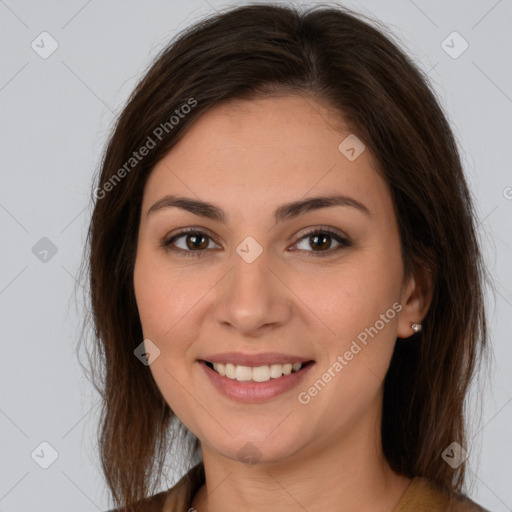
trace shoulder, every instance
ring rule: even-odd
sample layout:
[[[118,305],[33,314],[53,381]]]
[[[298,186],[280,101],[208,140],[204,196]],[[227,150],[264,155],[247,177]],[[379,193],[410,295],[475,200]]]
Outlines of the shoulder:
[[[169,494],[172,489],[161,492],[136,503],[133,508],[133,512],[162,512],[164,508],[164,505]],[[124,510],[119,508],[117,509],[112,509],[106,512],[124,512]]]
[[[134,512],[169,512],[188,512],[189,506],[195,493],[204,482],[204,467],[201,462],[191,469],[171,488],[154,495],[136,503],[131,510]],[[125,512],[124,509],[112,509],[106,512]]]
[[[393,512],[471,512],[490,512],[479,505],[463,494],[455,492],[451,493],[443,489],[434,482],[428,479],[416,476],[412,481],[399,503]]]

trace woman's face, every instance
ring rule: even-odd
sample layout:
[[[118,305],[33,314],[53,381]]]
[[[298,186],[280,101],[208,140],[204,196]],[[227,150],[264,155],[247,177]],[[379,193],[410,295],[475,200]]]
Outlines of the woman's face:
[[[201,441],[202,448],[234,460],[270,462],[289,460],[379,430],[383,382],[397,338],[411,335],[406,305],[415,280],[404,282],[399,234],[390,195],[384,180],[377,173],[370,152],[342,126],[335,114],[308,97],[285,96],[246,101],[231,101],[207,111],[176,146],[153,169],[144,191],[134,276],[136,297],[147,350],[158,347],[159,354],[149,366],[154,378],[171,409]],[[205,361],[224,362],[228,377],[208,367]],[[155,203],[172,194],[175,206],[165,205],[148,212]],[[311,199],[322,196],[344,196],[332,205]],[[288,363],[308,362],[300,371],[277,377],[290,371]],[[188,228],[197,233],[179,233]]]

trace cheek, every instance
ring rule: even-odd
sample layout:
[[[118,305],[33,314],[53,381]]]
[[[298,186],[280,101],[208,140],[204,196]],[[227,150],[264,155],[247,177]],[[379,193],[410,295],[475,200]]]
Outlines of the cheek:
[[[333,432],[345,428],[347,419],[355,421],[373,407],[377,402],[395,345],[399,306],[398,302],[400,277],[395,270],[384,272],[381,264],[372,266],[369,259],[361,258],[359,263],[347,265],[346,269],[337,269],[331,277],[312,281],[301,290],[314,312],[334,333],[329,331],[321,342],[324,354],[316,372],[299,390],[302,394],[298,397],[301,404],[307,404],[307,410],[312,416],[320,418]]]
[[[311,309],[310,318],[317,323],[323,334],[321,343],[324,350],[324,355],[318,372],[322,373],[330,369],[337,375],[332,391],[340,385],[345,391],[351,390],[358,395],[366,388],[371,396],[379,382],[386,374],[396,340],[398,314],[401,307],[399,303],[401,283],[401,259],[386,255],[373,249],[358,253],[356,257],[347,259],[343,264],[319,273],[315,279],[297,280],[293,288]],[[339,356],[343,358],[341,371],[339,364],[337,372],[332,366]],[[337,395],[341,401],[347,400],[344,395]]]
[[[401,286],[401,268],[399,260],[387,257],[376,257],[374,252],[369,250],[365,253],[360,253],[349,258],[336,267],[320,269],[314,277],[302,278],[294,277],[295,284],[293,288],[297,294],[311,310],[311,315],[315,316],[330,328],[330,334],[338,338],[352,337],[357,334],[360,330],[373,325],[382,313],[391,308],[393,303],[399,299]]]
[[[188,425],[194,425],[194,415],[190,413],[191,405],[190,395],[183,391],[189,387],[191,366],[183,363],[187,360],[187,351],[199,333],[194,331],[197,322],[188,322],[193,306],[201,295],[201,290],[191,282],[193,277],[169,268],[165,263],[158,260],[154,255],[150,256],[140,251],[135,264],[134,273],[134,287],[144,338],[148,338],[158,346],[160,353],[149,367],[157,386],[168,404],[181,421]]]
[[[172,333],[178,329],[180,323],[189,313],[202,295],[202,290],[197,282],[197,278],[187,270],[176,268],[170,268],[166,262],[154,256],[146,255],[143,251],[137,258],[134,270],[134,284],[136,299],[143,331],[145,337],[160,340],[162,344]]]

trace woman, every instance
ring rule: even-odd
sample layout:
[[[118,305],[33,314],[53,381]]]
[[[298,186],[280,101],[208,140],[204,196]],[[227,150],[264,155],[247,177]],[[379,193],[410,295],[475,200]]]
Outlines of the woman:
[[[468,446],[463,408],[468,387],[488,341],[482,292],[485,275],[477,240],[474,210],[453,134],[427,80],[389,36],[346,8],[322,7],[303,12],[291,7],[255,4],[222,12],[189,28],[161,53],[134,91],[117,122],[103,159],[89,235],[90,284],[96,346],[103,371],[99,388],[104,401],[100,440],[103,470],[117,510],[158,511],[280,510],[341,511],[484,510],[463,494]],[[171,489],[154,494],[172,446],[185,450],[186,475]]]

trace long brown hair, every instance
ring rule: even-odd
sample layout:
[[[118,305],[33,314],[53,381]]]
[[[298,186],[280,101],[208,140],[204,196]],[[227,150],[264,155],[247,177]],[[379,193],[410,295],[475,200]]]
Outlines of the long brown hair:
[[[297,93],[321,102],[340,114],[351,130],[371,151],[390,189],[398,221],[406,278],[420,265],[433,275],[433,298],[421,331],[408,340],[398,340],[384,386],[382,433],[383,452],[394,470],[409,477],[424,476],[451,490],[460,490],[464,482],[465,462],[455,471],[440,456],[453,441],[468,449],[464,410],[467,391],[488,341],[483,294],[486,275],[479,247],[473,201],[465,179],[455,138],[425,74],[417,68],[379,22],[338,6],[325,5],[304,9],[260,3],[227,10],[202,20],[181,33],[157,57],[132,94],[117,119],[104,154],[93,195],[94,205],[82,270],[87,273],[91,303],[90,320],[94,324],[93,353],[88,354],[94,385],[101,395],[103,408],[98,436],[103,473],[116,505],[130,510],[133,503],[150,495],[157,488],[166,456],[175,440],[180,448],[187,447],[186,460],[198,455],[198,440],[179,423],[154,382],[150,370],[133,355],[143,338],[132,282],[143,188],[151,170],[207,109],[231,98],[250,99],[275,92]],[[150,139],[154,144],[142,158],[140,148],[151,146]]]

